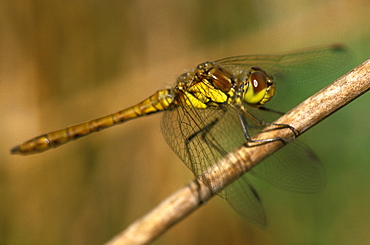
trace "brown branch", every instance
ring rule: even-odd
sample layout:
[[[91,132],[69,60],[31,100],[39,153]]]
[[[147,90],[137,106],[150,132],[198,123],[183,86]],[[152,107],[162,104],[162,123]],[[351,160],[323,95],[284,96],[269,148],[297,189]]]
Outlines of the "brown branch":
[[[191,181],[166,199],[150,212],[136,221],[106,244],[112,245],[125,244],[145,244],[153,240],[200,206],[202,202],[205,203],[218,191],[231,183],[252,167],[284,145],[279,141],[266,144],[252,147],[241,147],[234,151],[228,154],[226,158],[222,159],[209,170],[203,177],[212,181],[212,179],[222,179],[222,186],[219,186],[217,190],[212,190],[195,180]],[[356,98],[368,91],[370,87],[370,60],[367,61],[306,100],[276,121],[275,123],[288,124],[294,127],[301,134]],[[265,137],[279,137],[288,139],[293,137],[291,129],[283,129],[281,130],[274,130],[263,133]],[[220,176],[219,172],[226,173]]]

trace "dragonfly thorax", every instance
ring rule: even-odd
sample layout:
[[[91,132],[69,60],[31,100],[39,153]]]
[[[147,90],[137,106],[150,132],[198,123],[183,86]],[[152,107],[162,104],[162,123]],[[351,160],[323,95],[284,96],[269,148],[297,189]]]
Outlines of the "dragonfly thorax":
[[[177,91],[175,92],[178,96],[177,99],[177,103],[184,105],[185,104],[200,109],[212,107],[216,107],[220,105],[227,104],[234,98],[236,83],[233,74],[216,63],[210,62],[206,62],[199,65],[198,66],[194,73],[187,73],[180,77],[176,87]],[[188,77],[192,77],[191,81]]]

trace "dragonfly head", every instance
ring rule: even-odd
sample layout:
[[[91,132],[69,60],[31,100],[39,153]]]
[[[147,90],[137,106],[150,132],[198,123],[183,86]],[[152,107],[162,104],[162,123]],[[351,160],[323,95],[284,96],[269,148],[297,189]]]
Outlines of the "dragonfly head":
[[[273,78],[268,75],[265,71],[258,67],[252,67],[249,72],[249,73],[246,77],[247,81],[245,83],[245,92],[243,96],[244,101],[249,104],[258,106],[259,105],[263,105],[267,102],[274,96],[276,88]]]

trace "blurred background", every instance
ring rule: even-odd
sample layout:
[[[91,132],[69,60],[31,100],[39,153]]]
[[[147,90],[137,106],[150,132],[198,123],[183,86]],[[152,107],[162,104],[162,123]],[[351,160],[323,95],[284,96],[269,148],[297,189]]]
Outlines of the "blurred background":
[[[28,156],[9,155],[10,148],[35,136],[115,112],[137,103],[158,90],[173,85],[177,76],[201,63],[235,55],[280,53],[312,46],[341,43],[350,47],[354,54],[353,68],[370,57],[370,1],[361,0],[319,0],[180,1],[94,1],[90,0],[68,1],[10,1],[2,0],[0,6],[0,131],[2,136],[0,146],[0,244],[102,244],[154,207],[163,199],[193,178],[192,174],[165,143],[159,127],[160,114],[142,118],[79,140],[45,153]],[[156,240],[155,244],[370,244],[370,173],[368,140],[369,136],[369,95],[365,94],[302,136],[320,157],[326,170],[326,187],[323,192],[311,195],[288,192],[261,181],[256,184],[269,219],[269,226],[263,229],[243,219],[233,212],[223,200],[215,198]]]

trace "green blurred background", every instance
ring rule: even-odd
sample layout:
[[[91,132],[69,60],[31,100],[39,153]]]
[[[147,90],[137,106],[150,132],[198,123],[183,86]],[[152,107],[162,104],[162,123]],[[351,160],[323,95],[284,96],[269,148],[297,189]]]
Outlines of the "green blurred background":
[[[85,138],[51,151],[26,157],[9,155],[10,148],[34,136],[118,111],[140,101],[157,90],[172,85],[178,75],[204,61],[245,54],[273,54],[312,46],[344,43],[354,51],[354,67],[370,57],[370,2],[365,0],[322,0],[179,1],[94,1],[90,0],[70,1],[10,1],[2,0],[0,6],[0,127],[2,138],[0,145],[0,244],[103,244],[193,177],[191,173],[163,141],[159,126],[160,115],[156,115],[140,119]],[[232,211],[223,200],[216,198],[156,240],[153,244],[370,244],[370,204],[369,95],[366,94],[312,129],[302,137],[319,155],[325,165],[327,181],[326,189],[319,194],[309,195],[286,192],[259,180],[256,186],[262,198],[270,224],[265,230],[244,220]]]

